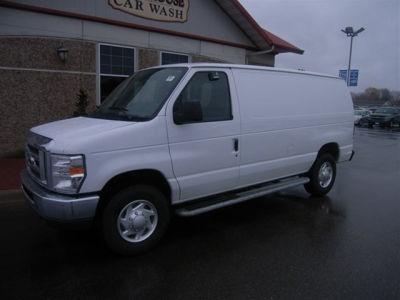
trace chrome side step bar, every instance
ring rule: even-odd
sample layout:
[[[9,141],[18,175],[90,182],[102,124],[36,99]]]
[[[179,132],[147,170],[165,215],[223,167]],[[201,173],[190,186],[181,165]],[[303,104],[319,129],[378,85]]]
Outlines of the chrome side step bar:
[[[249,190],[233,194],[229,199],[223,199],[217,202],[212,203],[208,205],[202,206],[197,205],[191,208],[191,204],[186,207],[180,208],[175,211],[176,214],[182,217],[189,217],[199,215],[204,213],[247,201],[256,198],[280,191],[284,189],[301,185],[305,184],[309,182],[309,178],[305,177],[293,177],[285,179],[276,182],[267,184],[263,186]]]

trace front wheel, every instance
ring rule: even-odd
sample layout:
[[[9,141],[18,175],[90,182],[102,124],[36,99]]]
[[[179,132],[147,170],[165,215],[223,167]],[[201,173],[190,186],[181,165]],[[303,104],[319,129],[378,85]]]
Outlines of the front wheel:
[[[104,210],[102,217],[102,229],[104,238],[106,243],[114,252],[124,255],[133,255],[147,250],[157,244],[164,234],[168,226],[170,216],[168,203],[164,195],[155,188],[144,185],[129,187],[116,194],[110,201]]]
[[[315,196],[323,196],[327,194],[332,188],[334,184],[336,177],[336,163],[332,155],[328,154],[323,154],[318,156],[308,174],[310,182],[304,185],[306,191]]]

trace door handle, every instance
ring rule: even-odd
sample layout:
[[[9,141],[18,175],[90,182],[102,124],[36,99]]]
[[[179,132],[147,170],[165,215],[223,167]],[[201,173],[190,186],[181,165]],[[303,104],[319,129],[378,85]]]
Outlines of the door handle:
[[[239,151],[239,140],[238,138],[234,138],[233,141],[233,143],[234,151],[237,152]]]

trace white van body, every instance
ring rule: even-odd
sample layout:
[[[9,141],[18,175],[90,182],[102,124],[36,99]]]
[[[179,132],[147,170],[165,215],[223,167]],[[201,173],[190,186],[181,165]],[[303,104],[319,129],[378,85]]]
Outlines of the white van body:
[[[350,160],[353,152],[353,107],[351,97],[344,81],[340,78],[321,74],[244,65],[205,64],[169,65],[168,68],[185,67],[187,71],[154,118],[145,122],[134,122],[84,117],[74,118],[50,123],[36,127],[31,130],[33,138],[27,142],[35,147],[35,135],[47,138],[40,146],[42,165],[48,163],[50,154],[84,155],[86,173],[82,184],[76,193],[60,193],[33,178],[35,184],[31,183],[31,171],[23,177],[24,189],[34,189],[36,194],[40,194],[37,189],[44,189],[47,196],[60,194],[64,197],[73,197],[72,204],[68,205],[67,212],[59,208],[60,200],[56,210],[45,208],[44,217],[59,219],[93,218],[105,186],[117,177],[130,172],[152,171],[162,176],[170,189],[169,202],[173,205],[288,177],[307,173],[315,161],[320,150],[326,145],[337,146],[335,161],[342,162]],[[199,72],[217,72],[225,74],[229,84],[232,119],[223,121],[175,124],[173,114],[174,103],[194,75]],[[81,199],[83,209],[79,209],[77,204]],[[208,93],[206,88],[198,93]]]

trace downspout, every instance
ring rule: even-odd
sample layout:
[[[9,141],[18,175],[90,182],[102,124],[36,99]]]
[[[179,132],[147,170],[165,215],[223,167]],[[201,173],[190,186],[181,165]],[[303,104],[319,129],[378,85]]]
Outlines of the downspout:
[[[275,49],[275,45],[271,45],[273,46],[269,49],[268,50],[264,50],[256,52],[249,53],[248,56],[256,56],[270,53],[274,51]]]
[[[256,52],[248,53],[246,56],[246,64],[249,64],[249,56],[256,56],[270,53],[274,51],[275,49],[275,45],[272,45],[270,49],[260,51]]]

